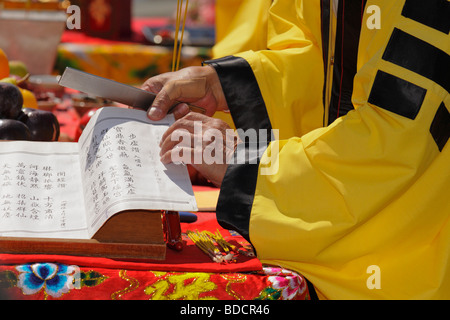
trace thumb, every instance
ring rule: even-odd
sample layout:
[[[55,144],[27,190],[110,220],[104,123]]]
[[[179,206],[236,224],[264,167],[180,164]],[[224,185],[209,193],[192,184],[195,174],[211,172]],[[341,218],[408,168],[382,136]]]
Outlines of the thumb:
[[[171,107],[179,102],[189,102],[201,99],[206,95],[206,77],[199,77],[190,79],[174,80],[167,82],[157,95],[151,107],[148,112],[148,117],[152,120],[160,120],[165,116]]]
[[[151,120],[157,121],[162,119],[168,112],[170,108],[173,104],[174,102],[172,101],[167,93],[164,88],[156,95],[156,96],[150,108],[147,113],[148,118]]]

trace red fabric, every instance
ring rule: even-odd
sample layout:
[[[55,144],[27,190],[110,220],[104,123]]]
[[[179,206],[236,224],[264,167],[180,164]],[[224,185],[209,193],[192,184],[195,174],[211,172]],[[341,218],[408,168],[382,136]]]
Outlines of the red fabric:
[[[167,248],[166,261],[128,261],[90,257],[43,255],[0,254],[0,299],[31,300],[150,300],[217,300],[301,300],[310,299],[305,279],[300,275],[285,269],[263,266],[256,257],[238,256],[236,263],[220,264],[214,262],[191,242],[188,237],[184,236],[185,245],[181,253]],[[239,235],[232,234],[218,226],[214,212],[199,212],[197,222],[181,224],[182,232],[207,230],[214,233],[217,229],[227,241],[238,246],[249,244]],[[208,191],[214,188],[203,186],[194,186],[194,191]],[[59,273],[47,272],[50,263]],[[79,275],[76,282],[74,276],[75,274]]]
[[[131,37],[127,39],[123,39],[119,41],[93,37],[87,35],[81,31],[73,30],[66,30],[63,34],[61,38],[61,43],[70,43],[93,44],[115,44],[122,43],[120,44],[129,43],[145,43],[146,41],[141,29],[145,26],[157,27],[167,25],[170,21],[170,19],[161,17],[162,18],[154,17],[152,18],[133,18],[131,24],[132,33]]]
[[[259,260],[254,257],[246,257],[240,254],[236,263],[220,264],[214,262],[186,237],[184,237],[184,249],[180,252],[167,248],[166,257],[165,261],[145,260],[118,260],[106,258],[51,255],[22,255],[0,254],[0,264],[22,264],[40,262],[50,262],[101,268],[121,268],[131,270],[179,271],[206,272],[240,272],[261,270],[262,266]],[[197,231],[207,230],[214,232],[219,229],[224,238],[231,243],[239,246],[246,241],[240,236],[233,236],[227,231],[221,228],[217,223],[215,219],[215,213],[202,212],[198,214],[199,220],[193,224],[182,223],[182,232],[186,232],[186,230]]]
[[[309,292],[304,278],[297,274],[281,268],[265,268],[262,272],[254,273],[220,273],[143,271],[101,268],[78,268],[79,281],[73,275],[66,278],[58,272],[62,277],[47,274],[45,279],[34,277],[43,273],[38,270],[46,264],[40,266],[36,265],[0,266],[0,299],[26,300],[169,300],[310,300]],[[51,285],[55,286],[55,282],[59,282],[58,290],[52,290]],[[38,268],[32,274],[31,267]],[[53,267],[61,268],[61,265]]]
[[[51,110],[57,118],[60,125],[60,141],[69,141],[71,142],[76,140],[77,136],[81,135],[80,122],[80,116],[77,112],[73,107],[69,106],[69,101],[68,99]]]

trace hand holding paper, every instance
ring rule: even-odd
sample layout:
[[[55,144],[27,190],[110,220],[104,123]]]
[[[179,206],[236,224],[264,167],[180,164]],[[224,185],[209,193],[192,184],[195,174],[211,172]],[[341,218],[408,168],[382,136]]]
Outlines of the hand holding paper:
[[[148,115],[151,120],[159,120],[163,118],[177,101],[191,104],[205,109],[206,116],[212,116],[217,110],[227,110],[228,108],[226,101],[219,79],[213,67],[206,66],[204,67],[188,67],[175,72],[171,72],[158,75],[149,79],[142,85],[142,89],[156,94],[156,98],[148,112]],[[176,118],[180,118],[188,113],[189,109],[182,103],[177,106],[173,111]]]

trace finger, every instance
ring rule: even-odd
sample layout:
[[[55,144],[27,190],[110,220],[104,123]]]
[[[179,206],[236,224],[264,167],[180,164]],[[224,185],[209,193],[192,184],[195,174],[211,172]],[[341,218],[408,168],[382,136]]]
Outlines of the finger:
[[[162,136],[160,142],[160,147],[164,147],[163,146],[166,141],[167,140],[171,140],[175,139],[180,136],[191,134],[189,129],[190,127],[183,124],[183,122],[176,122],[166,130]],[[174,132],[178,132],[175,138],[174,136],[173,136]]]
[[[177,101],[188,102],[203,98],[206,93],[206,78],[202,77],[200,78],[196,78],[185,80],[174,80],[168,81],[158,93],[148,113],[149,118],[156,121],[161,119],[166,115],[168,111]]]
[[[179,103],[173,110],[173,112],[172,112],[176,120],[180,119],[187,115],[190,111],[190,109],[188,105],[184,103]]]
[[[191,112],[190,110],[190,112],[186,114],[183,118],[190,121],[200,121],[203,123],[210,121],[211,117],[201,113],[195,112]]]
[[[153,102],[151,107],[149,109],[147,115],[150,120],[157,121],[162,119],[168,112],[168,111],[173,104],[174,103],[170,98],[163,86],[163,89],[157,93],[157,94]]]
[[[160,155],[161,155],[177,147],[191,147],[194,143],[194,136],[187,131],[185,130],[179,130],[177,131],[176,131],[171,135],[162,141],[160,148]]]
[[[168,138],[174,131],[179,130],[186,130],[190,132],[190,133],[194,133],[195,129],[195,121],[190,120],[189,116],[192,112],[186,115],[180,119],[179,119],[169,127],[163,135],[162,134],[161,142]]]
[[[155,94],[161,91],[163,87],[163,83],[159,78],[158,76],[151,78],[144,82],[142,86],[141,87],[142,90],[148,91]]]
[[[165,152],[161,155],[160,159],[163,164],[175,163],[172,160],[172,151],[174,154],[174,159],[177,159],[177,155],[183,154],[184,150],[183,152],[184,149],[180,148],[175,148],[177,149],[172,149]],[[181,158],[182,156],[182,155],[178,157]]]
[[[173,149],[169,150],[162,155],[160,159],[163,164],[167,164],[171,163],[178,164],[192,164],[192,160],[194,157],[194,149],[187,147],[178,146]]]

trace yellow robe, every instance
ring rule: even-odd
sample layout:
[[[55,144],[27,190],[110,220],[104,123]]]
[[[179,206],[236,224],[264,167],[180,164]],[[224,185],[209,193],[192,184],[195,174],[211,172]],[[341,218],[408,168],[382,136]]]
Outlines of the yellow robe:
[[[231,178],[239,165],[230,166],[223,183],[217,211],[218,221],[228,227],[234,226],[233,217],[246,217],[245,207],[249,212],[249,238],[262,262],[292,269],[300,273],[313,283],[320,298],[329,299],[450,299],[450,202],[448,197],[450,188],[450,95],[450,26],[449,21],[450,1],[425,1],[418,7],[413,0],[369,0],[366,7],[374,10],[364,15],[358,58],[358,72],[354,81],[353,102],[355,109],[326,127],[284,140],[272,142],[261,160],[258,171],[246,170],[240,181]],[[298,68],[288,49],[285,55],[278,56],[272,51],[241,54],[251,65],[265,101],[268,114],[275,129],[287,121],[289,128],[282,133],[287,135],[309,129],[307,124],[296,124],[288,119],[293,99],[304,97],[312,112],[319,102],[314,94],[316,79],[303,79],[306,88],[301,87],[294,93],[287,91],[292,79],[283,75],[287,69]],[[300,40],[291,52],[315,52],[318,41],[314,25],[317,10],[309,1],[295,1],[303,9],[305,24],[291,24],[292,37],[308,34],[310,41]],[[285,1],[275,1],[277,20],[283,27],[287,21],[299,18]],[[317,68],[322,63],[315,54],[305,55],[306,68]],[[379,13],[381,29],[368,29],[373,18]],[[262,173],[267,161],[276,171]],[[248,187],[251,179],[255,179],[254,190]],[[306,116],[309,111],[299,108]]]
[[[244,58],[250,65],[254,72],[268,111],[272,127],[280,130],[280,138],[288,138],[302,135],[323,125],[323,116],[324,112],[322,95],[324,79],[324,71],[321,42],[321,32],[320,1],[301,1],[243,0],[241,1],[232,1],[230,8],[218,0],[216,10],[218,14],[217,28],[224,31],[219,32],[218,42],[214,48],[214,57],[219,58],[228,55]],[[232,21],[225,27],[223,21]]]
[[[257,51],[266,49],[267,35],[267,16],[268,10],[271,4],[272,0],[216,0],[216,43],[212,50],[213,58],[218,58],[239,53],[244,51],[251,50]]]
[[[215,9],[216,7],[216,23],[215,27],[216,37],[216,43],[212,49],[212,58],[215,59],[251,50],[255,51],[267,49],[267,17],[269,8],[273,0],[216,0]],[[213,116],[224,121],[231,127],[236,128],[233,120],[228,112],[218,111]]]

